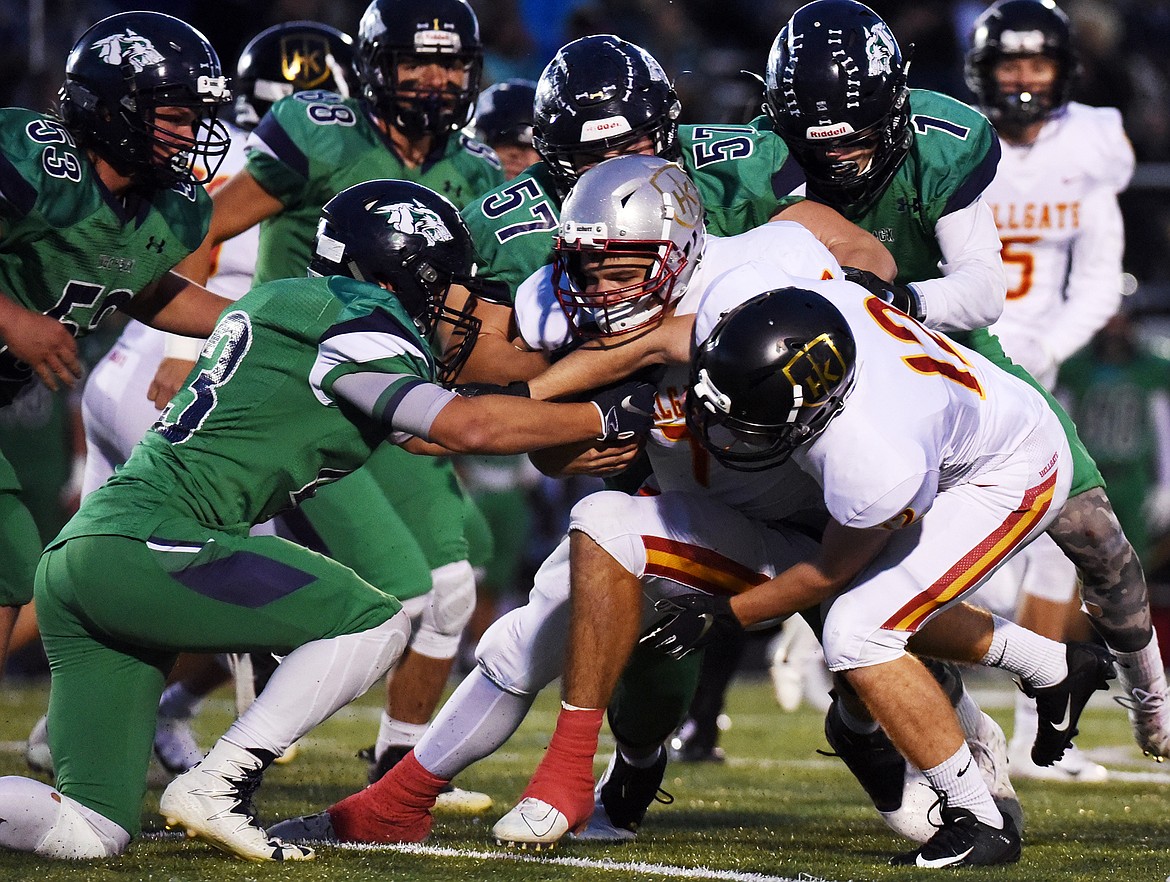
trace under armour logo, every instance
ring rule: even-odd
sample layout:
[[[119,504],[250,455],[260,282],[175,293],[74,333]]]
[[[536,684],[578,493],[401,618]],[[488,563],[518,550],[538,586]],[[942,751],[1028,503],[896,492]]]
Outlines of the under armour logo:
[[[165,239],[155,240],[155,238],[152,234],[145,246],[148,249],[152,249],[161,254],[163,251],[165,244]]]

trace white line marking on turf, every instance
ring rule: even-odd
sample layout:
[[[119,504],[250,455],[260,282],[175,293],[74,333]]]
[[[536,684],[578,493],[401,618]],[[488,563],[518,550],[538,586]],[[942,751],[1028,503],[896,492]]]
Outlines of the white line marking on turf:
[[[485,851],[413,844],[388,845],[348,844],[327,843],[339,849],[361,851],[393,851],[405,854],[480,860],[498,860],[620,872],[648,874],[669,878],[726,880],[730,882],[805,882],[813,878],[803,874],[797,878],[745,872],[712,869],[703,867],[684,867],[637,861],[622,862],[605,859],[590,859],[574,857],[555,857],[510,851]]]

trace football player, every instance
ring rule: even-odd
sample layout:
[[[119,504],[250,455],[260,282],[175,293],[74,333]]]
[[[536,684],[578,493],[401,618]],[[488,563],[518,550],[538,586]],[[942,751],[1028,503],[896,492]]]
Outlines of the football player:
[[[195,279],[206,276],[211,246],[261,222],[256,279],[261,282],[303,273],[321,204],[345,186],[373,178],[412,180],[444,194],[460,207],[502,181],[500,163],[491,149],[458,131],[469,121],[479,88],[483,54],[477,18],[466,0],[373,0],[365,10],[356,33],[360,99],[312,89],[277,100],[250,135],[245,166],[215,193],[211,228],[205,243],[185,266]],[[370,755],[368,777],[377,778],[416,742],[439,700],[475,601],[474,566],[490,549],[469,547],[469,532],[464,524],[482,516],[460,486],[450,462],[441,458],[417,459],[389,444],[357,472],[315,496],[276,525],[280,534],[337,558],[404,602],[415,624],[410,646],[388,683],[387,702]],[[485,794],[452,793],[444,802],[473,812],[491,805]],[[154,391],[167,401],[172,390],[160,387]]]
[[[232,97],[214,50],[202,35],[180,20],[159,13],[137,12],[109,16],[86,31],[67,57],[58,117],[16,108],[0,109],[0,194],[0,404],[6,405],[35,377],[51,389],[74,384],[81,371],[75,339],[91,331],[117,308],[156,327],[194,336],[207,335],[227,302],[170,271],[198,245],[208,226],[209,202],[202,185],[228,149],[228,135],[217,117]],[[6,562],[0,582],[0,665],[4,660],[17,609],[32,598],[32,579],[40,544],[32,520],[18,497],[20,487],[9,465],[0,457],[0,557]]]
[[[435,382],[441,366],[430,352],[437,323],[459,324],[473,341],[475,320],[444,305],[451,281],[469,282],[475,271],[472,242],[454,205],[438,194],[412,182],[376,180],[345,189],[324,206],[308,278],[281,280],[255,288],[225,311],[183,388],[116,476],[91,495],[41,558],[36,589],[44,643],[54,671],[48,725],[60,787],[18,777],[0,778],[0,846],[53,858],[100,858],[121,854],[137,832],[158,699],[176,652],[259,649],[287,654],[261,693],[199,765],[173,780],[161,797],[160,810],[169,822],[235,856],[256,861],[311,859],[312,850],[271,839],[255,823],[251,801],[267,765],[303,734],[374,684],[406,647],[411,627],[400,603],[336,561],[275,536],[250,536],[247,530],[356,468],[386,439],[415,453],[464,452],[515,453],[549,444],[631,435],[649,429],[652,388],[630,383],[582,403],[555,405],[502,396],[462,397]]]
[[[108,479],[159,416],[150,391],[151,383],[162,383],[169,388],[185,380],[204,341],[165,334],[132,319],[110,351],[97,363],[86,382],[81,404],[86,440],[86,463],[81,492],[85,497]],[[211,193],[245,165],[245,139],[274,101],[298,91],[321,89],[348,96],[357,94],[352,37],[328,26],[314,22],[292,22],[268,28],[248,41],[238,60],[233,88],[235,104],[226,126],[231,146],[207,188]],[[203,758],[190,731],[189,720],[205,694],[225,680],[226,672],[214,656],[203,661],[187,660],[186,676],[169,687],[162,699],[155,752],[164,769],[173,774],[186,770]],[[253,227],[218,246],[207,288],[234,302],[249,289],[257,257],[259,230]],[[52,772],[49,751],[37,743],[44,736],[36,730],[30,738],[30,759],[37,768]]]
[[[1000,136],[1003,153],[996,174],[983,196],[994,215],[1003,247],[1002,258],[1010,281],[1003,313],[990,329],[1000,340],[1007,355],[1051,391],[1061,363],[1086,344],[1120,306],[1122,291],[1123,222],[1117,195],[1129,184],[1135,158],[1117,109],[1091,107],[1068,100],[1078,67],[1069,20],[1050,0],[998,0],[976,20],[966,65],[968,84]],[[1016,621],[1055,639],[1064,639],[1071,614],[1080,618],[1075,566],[1047,536],[1032,544],[996,577],[1005,581],[1005,594],[1020,601]],[[1107,778],[1107,769],[1074,749],[1051,767],[1037,767],[1027,754],[1035,729],[1035,706],[1019,692],[1010,749],[1013,776],[1099,782]]]
[[[930,328],[943,330],[1037,388],[1064,424],[1075,467],[1069,502],[1048,529],[1051,536],[1082,573],[1081,593],[1094,625],[1115,655],[1135,738],[1144,753],[1160,760],[1170,755],[1170,704],[1166,702],[1167,684],[1149,610],[1149,594],[1141,566],[1108,501],[1101,476],[1063,409],[1028,373],[1005,356],[997,338],[986,329],[1001,315],[1007,290],[995,220],[982,194],[994,176],[999,156],[998,140],[988,120],[976,111],[938,93],[906,88],[906,62],[888,25],[868,7],[853,0],[815,0],[798,10],[776,37],[767,61],[765,102],[768,115],[807,173],[810,193],[876,234],[898,260],[898,277],[891,286],[863,272],[851,276]],[[841,78],[839,71],[857,71]]]

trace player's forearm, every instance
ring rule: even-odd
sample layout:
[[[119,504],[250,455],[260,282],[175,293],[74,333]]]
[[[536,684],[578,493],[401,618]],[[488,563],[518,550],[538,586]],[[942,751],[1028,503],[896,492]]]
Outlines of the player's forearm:
[[[836,211],[824,205],[806,199],[787,207],[776,215],[772,220],[781,219],[800,223],[812,232],[833,255],[841,266],[851,266],[867,270],[888,281],[895,280],[898,271],[895,259],[876,237],[846,219]]]
[[[211,334],[221,312],[233,302],[211,292],[201,286],[172,272],[163,277],[155,285],[137,295],[123,310],[134,318],[158,329],[185,336],[205,338]]]
[[[935,231],[943,257],[941,266],[943,278],[910,281],[922,299],[925,312],[925,323],[928,327],[946,332],[971,330],[988,327],[1000,318],[1006,301],[1007,281],[1000,255],[1001,243],[990,209],[980,201],[944,217],[936,224]]]
[[[472,399],[454,398],[436,417],[428,433],[430,440],[458,453],[515,454],[557,445],[583,441],[598,437],[603,432],[598,409],[591,403],[557,404],[501,395],[484,395]]]

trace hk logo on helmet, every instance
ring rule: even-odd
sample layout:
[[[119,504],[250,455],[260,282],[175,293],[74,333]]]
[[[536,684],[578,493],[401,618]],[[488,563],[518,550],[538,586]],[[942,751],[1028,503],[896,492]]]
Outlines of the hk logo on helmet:
[[[101,60],[111,65],[131,64],[136,74],[142,71],[148,66],[161,63],[165,60],[149,40],[130,29],[126,29],[125,33],[111,35],[95,42],[90,48],[98,50]]]
[[[309,34],[299,34],[281,39],[281,70],[283,78],[298,90],[308,90],[320,85],[327,81],[331,73],[327,60],[329,53],[329,45],[325,38]]]
[[[375,214],[385,215],[387,224],[399,232],[408,235],[419,235],[425,237],[429,245],[433,246],[439,243],[452,240],[453,236],[438,214],[415,200],[410,203],[401,203],[379,206],[373,209]]]

